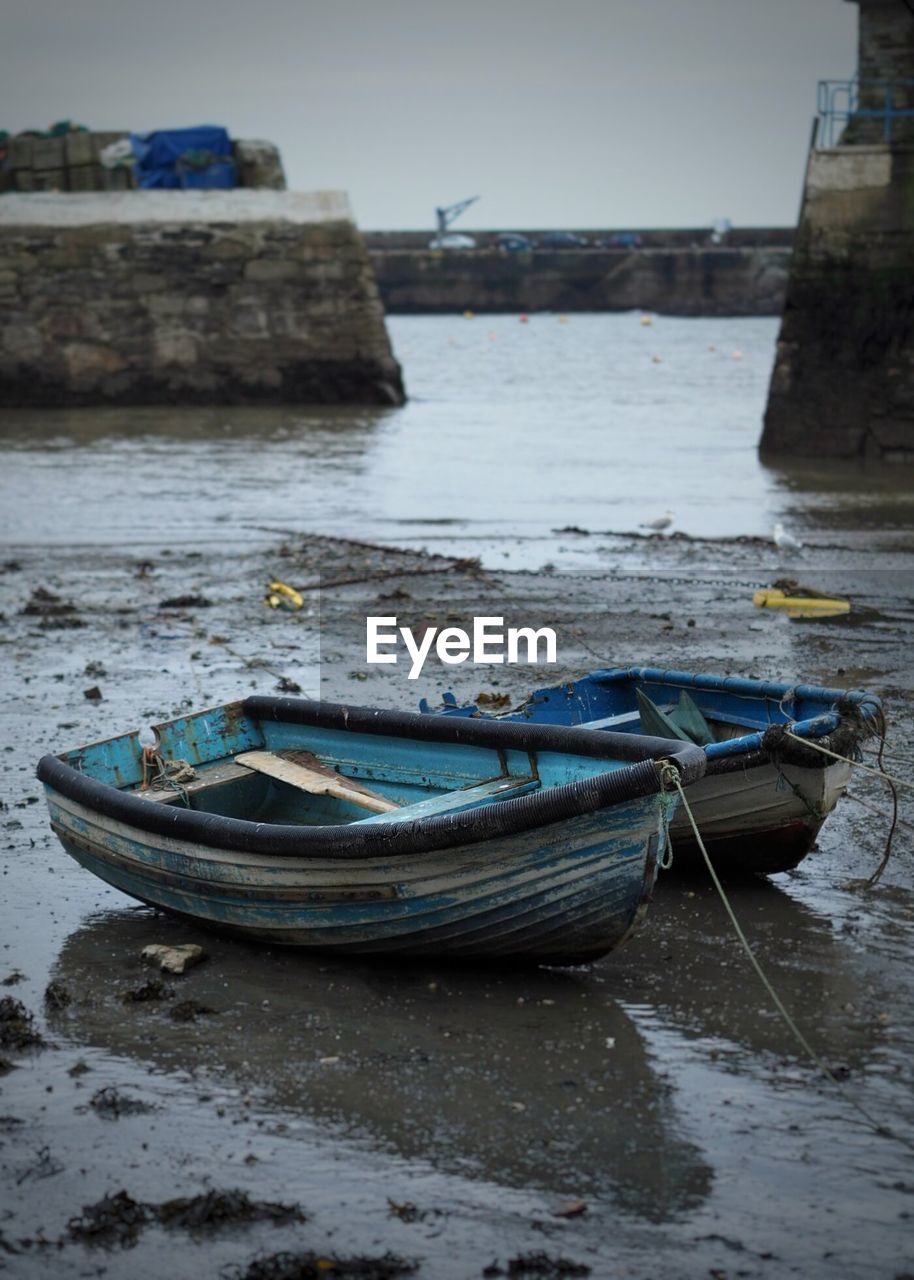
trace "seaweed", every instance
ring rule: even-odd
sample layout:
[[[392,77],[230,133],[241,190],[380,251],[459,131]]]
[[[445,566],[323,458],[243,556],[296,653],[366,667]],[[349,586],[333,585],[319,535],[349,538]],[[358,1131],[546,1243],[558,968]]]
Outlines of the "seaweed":
[[[356,1256],[345,1258],[311,1252],[295,1253],[284,1251],[255,1258],[243,1273],[237,1273],[236,1280],[390,1280],[416,1272],[419,1263],[388,1252],[380,1257]]]
[[[0,999],[0,1048],[9,1049],[19,1049],[36,1048],[44,1046],[45,1042],[40,1033],[34,1028],[32,1015],[22,1002],[8,996]]]

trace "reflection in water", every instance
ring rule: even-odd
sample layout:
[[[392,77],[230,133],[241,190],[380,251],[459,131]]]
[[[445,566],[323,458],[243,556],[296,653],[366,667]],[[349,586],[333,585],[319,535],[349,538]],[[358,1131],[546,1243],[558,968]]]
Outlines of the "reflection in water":
[[[616,964],[601,967],[609,988],[618,998],[649,1002],[655,1015],[693,1037],[723,1045],[725,1058],[741,1071],[760,1065],[760,1054],[796,1059],[797,1046],[750,967],[714,887],[694,881],[678,881],[674,874],[662,878],[649,913],[647,927],[615,955]],[[756,878],[726,886],[730,901],[756,956],[788,1010],[793,1013],[813,1046],[829,1063],[861,1069],[872,1051],[872,1020],[866,1013],[866,991],[854,961],[829,921],[797,901],[771,881]]]
[[[671,1090],[655,1073],[640,1034],[628,1016],[591,974],[538,971],[487,976],[482,970],[348,963],[281,949],[255,949],[143,911],[99,913],[67,939],[52,975],[74,995],[74,1004],[56,1016],[55,1033],[171,1071],[216,1070],[273,1107],[323,1120],[412,1160],[430,1160],[438,1169],[514,1187],[534,1187],[556,1194],[602,1196],[650,1222],[666,1221],[700,1206],[709,1194],[713,1174],[699,1151],[681,1132]],[[149,942],[201,940],[212,958],[177,983],[176,1000],[191,999],[220,1012],[183,1025],[167,1017],[171,1002],[123,1004],[123,993],[148,978],[149,970],[124,967]]]

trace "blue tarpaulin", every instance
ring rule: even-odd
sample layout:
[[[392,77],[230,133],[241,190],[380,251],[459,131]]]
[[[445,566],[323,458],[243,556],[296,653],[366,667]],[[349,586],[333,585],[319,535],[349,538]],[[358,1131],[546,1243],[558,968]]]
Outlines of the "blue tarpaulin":
[[[230,188],[235,186],[231,139],[226,129],[218,126],[197,126],[183,129],[155,131],[143,134],[130,134],[135,160],[134,172],[139,186],[144,189],[155,188],[211,187]]]

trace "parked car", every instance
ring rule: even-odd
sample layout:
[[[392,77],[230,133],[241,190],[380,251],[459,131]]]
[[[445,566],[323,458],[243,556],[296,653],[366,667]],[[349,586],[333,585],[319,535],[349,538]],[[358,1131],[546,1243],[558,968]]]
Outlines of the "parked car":
[[[603,242],[607,247],[620,248],[639,248],[642,244],[642,239],[639,234],[631,232],[616,232],[610,236],[608,242]]]
[[[540,248],[559,249],[587,247],[588,243],[587,238],[574,233],[562,231],[547,231],[541,235],[538,243]]]
[[[459,250],[476,248],[476,241],[472,236],[460,233],[450,233],[443,235],[435,236],[429,243],[429,248],[440,250]]]
[[[519,233],[505,232],[497,235],[494,242],[497,249],[503,252],[531,252],[535,246],[534,242],[529,238]]]

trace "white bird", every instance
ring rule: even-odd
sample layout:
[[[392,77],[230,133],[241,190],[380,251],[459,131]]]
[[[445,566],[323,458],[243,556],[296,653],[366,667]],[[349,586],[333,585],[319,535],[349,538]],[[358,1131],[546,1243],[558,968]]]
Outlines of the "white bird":
[[[658,532],[663,531],[670,527],[673,522],[674,517],[672,512],[667,510],[664,515],[650,522],[643,523],[638,527]]]
[[[803,548],[803,543],[798,538],[786,531],[782,523],[776,522],[773,533],[773,540],[775,545],[780,549],[794,551]]]

